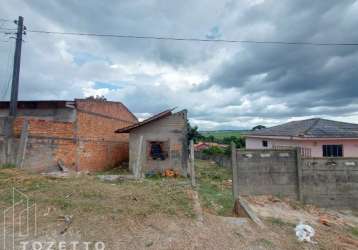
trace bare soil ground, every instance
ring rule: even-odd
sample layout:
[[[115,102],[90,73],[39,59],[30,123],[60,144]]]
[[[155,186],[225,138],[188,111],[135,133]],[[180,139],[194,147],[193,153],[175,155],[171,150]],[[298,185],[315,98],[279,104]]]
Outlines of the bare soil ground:
[[[198,223],[193,210],[193,203],[188,194],[190,189],[186,179],[162,178],[145,180],[141,182],[125,181],[110,183],[100,181],[96,176],[75,176],[67,178],[55,178],[40,176],[13,169],[0,169],[0,212],[12,205],[11,189],[14,187],[30,197],[30,203],[37,203],[37,221],[38,231],[36,236],[21,237],[16,235],[16,242],[28,240],[46,242],[51,241],[82,242],[86,241],[90,242],[103,241],[106,245],[106,249],[357,249],[356,241],[358,240],[356,218],[353,214],[340,214],[336,225],[331,217],[327,218],[329,226],[325,226],[318,220],[320,211],[316,208],[312,209],[318,213],[317,215],[288,201],[273,201],[266,197],[251,198],[250,202],[255,210],[264,220],[266,227],[261,229],[247,219],[237,218],[232,217],[228,208],[228,190],[226,177],[222,178],[214,175],[213,180],[205,179],[209,183],[204,187],[205,201],[201,203],[204,207],[204,223]],[[297,219],[307,212],[306,220],[317,230],[316,244],[297,242],[293,229]],[[213,192],[209,190],[212,185],[219,189]],[[224,194],[218,195],[213,195],[222,189]],[[213,164],[207,163],[209,168],[215,168]],[[220,205],[220,201],[225,201],[224,206]],[[81,244],[77,249],[85,249]],[[219,212],[227,216],[218,216]],[[5,226],[1,220],[0,227]],[[216,184],[223,182],[223,186]],[[30,222],[32,230],[34,225]],[[297,213],[296,217],[292,216]]]

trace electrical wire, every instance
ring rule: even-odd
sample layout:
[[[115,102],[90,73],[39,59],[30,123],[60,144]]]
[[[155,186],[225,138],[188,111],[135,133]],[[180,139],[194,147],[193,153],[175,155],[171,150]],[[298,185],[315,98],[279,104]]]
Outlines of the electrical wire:
[[[299,45],[322,46],[358,46],[358,42],[331,42],[333,43],[327,42],[299,42],[301,41],[296,42],[276,41],[267,41],[245,40],[236,40],[214,39],[187,38],[177,37],[155,36],[140,36],[134,35],[112,34],[105,34],[89,33],[67,32],[48,31],[42,30],[27,30],[27,32],[35,33],[48,34],[61,35],[80,36],[103,37],[119,38],[138,39],[164,40],[175,41],[183,41],[198,42],[235,43],[261,44],[282,45]]]
[[[17,30],[17,28],[4,28],[0,27],[0,30],[7,30],[12,31],[13,30]]]

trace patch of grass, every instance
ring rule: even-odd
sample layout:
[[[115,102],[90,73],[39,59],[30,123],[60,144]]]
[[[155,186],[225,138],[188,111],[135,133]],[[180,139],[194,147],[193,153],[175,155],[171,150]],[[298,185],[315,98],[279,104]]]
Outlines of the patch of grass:
[[[231,187],[224,185],[224,182],[231,179],[231,171],[228,169],[219,166],[208,161],[196,160],[196,169],[199,187],[198,188],[200,198],[203,206],[215,214],[224,216],[228,216],[232,215],[232,211],[234,204]]]
[[[274,243],[272,241],[262,238],[255,241],[260,245],[261,245],[267,249],[272,249],[274,247]]]
[[[0,169],[7,169],[16,168],[16,165],[11,163],[5,163],[7,164],[2,164],[0,165]]]
[[[177,216],[194,217],[192,203],[185,190],[185,186],[177,184],[181,181],[181,178],[175,179],[164,178],[154,179],[147,179],[141,182],[133,181],[123,181],[115,184],[103,182],[99,180],[94,176],[86,176],[63,178],[50,178],[34,174],[30,174],[18,169],[4,169],[0,171],[0,206],[7,207],[12,201],[12,188],[14,187],[30,197],[32,201],[36,202],[38,208],[47,211],[48,208],[53,207],[57,214],[73,214],[81,217],[83,215],[87,217],[113,215],[126,217],[139,216],[149,216],[152,214],[164,214],[172,216]]]
[[[349,230],[350,234],[353,235],[353,236],[358,238],[358,227],[350,227]]]
[[[267,218],[267,220],[270,224],[275,225],[281,227],[294,227],[295,225],[289,222],[283,221],[282,219],[278,218],[270,217],[272,218]]]
[[[126,168],[117,167],[115,168],[107,168],[107,170],[96,172],[96,175],[128,175],[132,173]]]

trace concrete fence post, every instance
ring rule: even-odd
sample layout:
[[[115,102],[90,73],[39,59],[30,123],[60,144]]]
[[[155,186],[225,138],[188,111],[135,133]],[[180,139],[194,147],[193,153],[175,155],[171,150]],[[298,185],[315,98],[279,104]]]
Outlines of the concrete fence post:
[[[237,157],[236,146],[234,142],[231,142],[231,158],[232,176],[232,184],[234,203],[239,197],[238,174]]]
[[[301,150],[298,146],[295,150],[296,156],[296,161],[297,179],[297,190],[298,200],[301,202],[303,202],[302,187],[302,165],[303,161],[302,160]]]
[[[143,148],[143,136],[140,136],[139,144],[138,149],[138,155],[136,160],[136,164],[134,166],[133,173],[136,179],[141,179],[143,177],[142,174],[142,163],[141,159]]]
[[[23,163],[25,159],[26,152],[28,139],[29,129],[29,120],[27,119],[25,119],[23,125],[20,138],[20,142],[16,158],[16,165],[18,168],[22,168],[23,167]]]
[[[194,144],[193,140],[190,140],[190,171],[191,181],[192,187],[196,187],[196,183],[195,170],[195,159]]]

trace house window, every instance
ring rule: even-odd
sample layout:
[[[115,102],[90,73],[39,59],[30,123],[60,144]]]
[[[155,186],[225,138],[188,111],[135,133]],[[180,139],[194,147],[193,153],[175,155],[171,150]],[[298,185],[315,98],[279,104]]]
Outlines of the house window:
[[[343,145],[323,145],[322,147],[323,153],[323,157],[343,157]]]
[[[147,153],[148,159],[153,160],[164,160],[168,158],[168,155],[169,141],[152,141],[148,142],[148,151]]]
[[[268,141],[267,140],[263,140],[262,143],[263,148],[264,147],[268,147]]]

